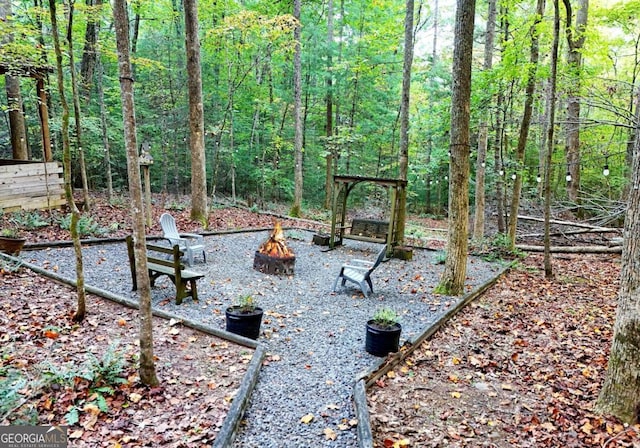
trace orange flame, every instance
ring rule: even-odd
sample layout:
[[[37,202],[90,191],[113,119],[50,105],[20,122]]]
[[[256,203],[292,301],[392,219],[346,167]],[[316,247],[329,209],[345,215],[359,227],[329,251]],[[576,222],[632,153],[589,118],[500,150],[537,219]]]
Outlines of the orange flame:
[[[287,247],[285,241],[284,233],[279,221],[276,222],[273,230],[268,239],[260,245],[258,252],[265,255],[276,258],[291,258],[295,256],[292,250]]]

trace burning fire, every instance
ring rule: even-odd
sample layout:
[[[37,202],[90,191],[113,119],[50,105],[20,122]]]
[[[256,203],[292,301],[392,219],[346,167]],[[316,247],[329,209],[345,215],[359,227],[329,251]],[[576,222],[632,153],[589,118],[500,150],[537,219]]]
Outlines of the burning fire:
[[[265,255],[276,258],[292,258],[296,256],[286,245],[283,231],[279,221],[278,221],[269,237],[265,242],[263,242],[259,248],[258,252]]]

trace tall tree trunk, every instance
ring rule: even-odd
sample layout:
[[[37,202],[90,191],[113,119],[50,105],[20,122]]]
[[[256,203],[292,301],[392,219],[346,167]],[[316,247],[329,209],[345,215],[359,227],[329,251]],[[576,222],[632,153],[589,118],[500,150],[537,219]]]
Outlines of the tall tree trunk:
[[[81,112],[77,79],[74,60],[72,33],[74,12],[73,1],[68,7],[68,19],[67,34],[66,38],[67,42],[69,57],[69,66],[70,70],[75,123],[76,129],[76,146],[78,153],[78,161],[81,178],[84,204],[84,210],[89,211],[91,207],[90,200],[87,175],[82,140],[82,135]]]
[[[632,424],[640,422],[640,255],[640,241],[637,237],[640,233],[640,120],[636,120],[633,159],[626,215],[625,219],[619,294],[616,320],[614,324],[614,333],[605,381],[596,404],[596,411],[605,414],[611,414],[626,423]],[[640,90],[637,90],[637,101],[640,101]]]
[[[478,148],[476,164],[475,196],[474,213],[473,237],[476,241],[484,239],[485,217],[485,182],[486,162],[488,143],[488,126],[489,118],[485,113],[480,118],[478,138]],[[487,71],[491,70],[493,57],[495,29],[496,25],[496,0],[489,0],[488,5],[488,12],[485,39],[483,70]],[[491,98],[486,98],[487,104],[491,102]]]
[[[7,74],[5,77],[5,88],[7,96],[7,100],[12,150],[12,157],[16,160],[28,160],[28,150],[26,129],[23,112],[23,106],[22,97],[20,89],[20,78]]]
[[[508,234],[511,250],[515,248],[517,221],[523,177],[525,153],[532,115],[539,55],[539,33],[537,28],[543,18],[545,1],[543,0],[537,0],[536,15],[533,23],[530,29],[531,33],[530,63],[527,75],[527,82],[525,90],[525,100],[523,113],[517,145],[515,157],[516,161],[516,178],[514,182],[509,218]]]
[[[295,160],[294,175],[294,201],[293,206],[290,212],[292,216],[300,216],[303,192],[303,129],[301,103],[301,40],[301,25],[300,21],[301,13],[301,0],[293,0],[293,14],[297,22],[294,29],[294,39],[295,43],[294,58],[294,71],[293,76],[294,80],[293,84],[294,94],[294,154]]]
[[[187,57],[188,88],[189,94],[189,117],[191,160],[191,219],[199,222],[207,229],[208,223],[205,146],[201,69],[200,58],[200,47],[198,19],[198,0],[184,0],[185,16],[185,41]]]
[[[555,112],[557,76],[558,54],[560,26],[559,9],[559,0],[554,0],[554,33],[551,56],[551,68],[549,92],[549,116],[546,157],[544,169],[544,193],[545,197],[544,214],[544,260],[545,278],[553,278],[553,271],[551,259],[550,242],[551,197],[551,167],[554,144]]]
[[[78,230],[79,212],[74,202],[71,181],[71,161],[69,135],[69,109],[64,88],[64,75],[62,63],[62,51],[59,36],[56,13],[56,0],[49,0],[49,4],[53,39],[56,58],[57,80],[58,90],[62,109],[61,124],[61,133],[63,149],[63,160],[64,186],[67,203],[71,211],[70,232],[74,247],[76,267],[76,277],[77,285],[76,289],[77,297],[77,309],[72,319],[78,323],[84,319],[86,312],[86,303],[84,283],[83,261],[81,245]]]
[[[110,155],[110,145],[108,136],[107,121],[107,114],[104,99],[104,92],[102,79],[104,75],[104,69],[98,55],[96,84],[99,97],[99,101],[102,137],[104,149],[104,164],[107,187],[107,197],[110,202],[113,198],[113,182]]]
[[[436,289],[437,292],[449,295],[459,295],[464,293],[464,284],[466,273],[468,242],[469,200],[469,167],[470,137],[469,133],[470,121],[471,65],[473,53],[473,39],[475,8],[475,0],[457,0],[453,61],[453,84],[451,102],[450,162],[449,175],[449,201],[448,234],[445,267],[439,284]]]
[[[565,150],[568,172],[571,176],[571,180],[568,184],[567,191],[569,200],[578,204],[579,200],[581,155],[580,154],[580,112],[581,106],[580,95],[582,60],[582,51],[584,44],[588,13],[588,0],[578,0],[578,9],[575,14],[576,20],[572,26],[573,14],[570,0],[563,0],[567,14],[565,30],[568,46],[567,61],[569,77],[567,97],[566,144]],[[583,213],[578,210],[579,217]]]
[[[404,38],[403,77],[400,110],[400,135],[399,168],[399,176],[401,180],[407,180],[409,157],[409,130],[411,74],[414,46],[413,42],[414,32],[414,0],[406,0],[405,5]],[[404,237],[406,213],[406,188],[404,187],[399,191],[397,229],[398,241],[402,245]]]
[[[86,6],[90,8],[85,33],[85,39],[80,70],[81,80],[81,91],[85,101],[88,101],[91,90],[91,85],[95,75],[98,55],[97,44],[100,23],[96,18],[102,6],[102,0],[85,0]]]
[[[150,284],[147,265],[145,227],[145,218],[137,148],[136,127],[133,80],[129,51],[129,31],[125,0],[113,0],[113,12],[116,38],[124,130],[124,137],[126,149],[129,187],[131,198],[131,209],[133,224],[134,252],[137,269],[137,281],[140,297],[140,332],[139,336],[140,352],[140,363],[139,372],[142,383],[146,385],[153,386],[159,383],[156,374],[153,353],[153,337]]]
[[[23,112],[23,105],[20,87],[20,78],[7,73],[5,76],[5,87],[7,98],[10,134],[12,150],[12,157],[16,160],[28,160],[28,151],[26,129]],[[0,20],[5,21],[12,15],[11,0],[0,0]],[[7,43],[13,40],[13,34],[7,34],[0,39],[2,43]]]
[[[333,0],[328,0],[327,11],[327,61],[326,65],[327,69],[325,77],[326,94],[325,95],[326,115],[325,134],[327,138],[327,148],[331,147],[329,140],[333,134],[333,78],[332,69],[333,45],[334,41],[333,34]],[[325,158],[325,189],[324,208],[327,209],[331,208],[333,180],[333,159],[334,157],[332,149],[328,149]]]

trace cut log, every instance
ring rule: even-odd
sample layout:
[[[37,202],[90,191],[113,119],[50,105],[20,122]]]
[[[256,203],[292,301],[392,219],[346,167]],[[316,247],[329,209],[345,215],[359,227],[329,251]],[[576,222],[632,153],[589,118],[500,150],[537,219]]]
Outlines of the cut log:
[[[556,232],[550,233],[550,236],[559,236],[574,235],[588,233],[621,233],[622,229],[604,228],[595,228],[593,229],[587,229],[573,230],[562,232]],[[544,233],[533,233],[529,234],[518,235],[518,238],[535,238],[544,237]]]
[[[622,246],[550,246],[550,252],[555,253],[576,253],[580,254],[585,253],[622,253]],[[544,252],[544,246],[522,245],[516,245],[516,248],[528,252]]]
[[[602,227],[580,222],[564,221],[551,219],[549,223],[560,225],[564,225],[597,230],[603,232],[616,232],[620,231],[619,229]],[[539,222],[544,222],[544,218],[532,217],[530,216],[518,215],[518,220],[523,220]]]

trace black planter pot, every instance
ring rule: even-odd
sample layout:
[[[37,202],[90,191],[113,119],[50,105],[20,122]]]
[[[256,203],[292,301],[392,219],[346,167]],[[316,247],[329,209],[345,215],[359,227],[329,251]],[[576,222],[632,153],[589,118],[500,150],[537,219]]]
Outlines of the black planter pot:
[[[225,311],[226,319],[226,331],[246,337],[254,340],[258,339],[263,312],[262,308],[256,307],[253,312],[242,312],[239,306],[231,306]]]
[[[374,323],[374,320],[368,320],[366,327],[366,333],[365,348],[367,352],[375,356],[383,357],[384,356],[391,352],[397,352],[399,347],[399,341],[402,327],[398,322],[391,327],[382,327]]]

